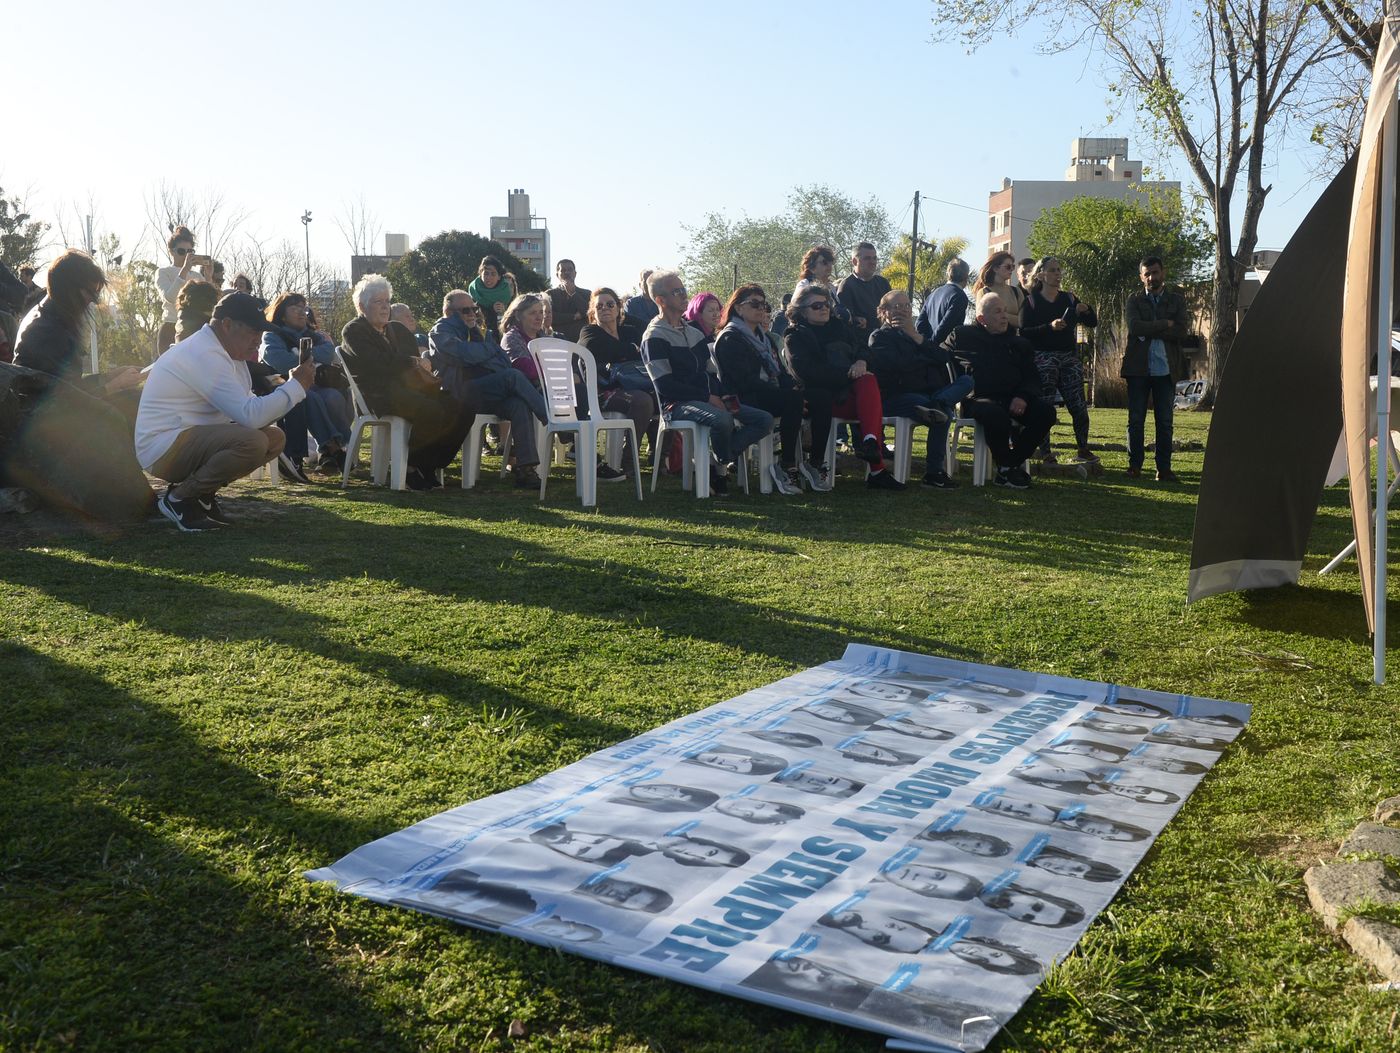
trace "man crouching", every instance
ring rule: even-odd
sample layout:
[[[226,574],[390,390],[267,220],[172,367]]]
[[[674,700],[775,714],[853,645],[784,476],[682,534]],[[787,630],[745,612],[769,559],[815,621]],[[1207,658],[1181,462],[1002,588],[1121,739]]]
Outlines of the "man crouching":
[[[219,489],[278,457],[284,447],[285,435],[272,424],[303,400],[314,379],[315,362],[307,359],[291,372],[290,379],[268,395],[254,396],[246,363],[257,359],[262,332],[272,329],[251,294],[235,292],[223,296],[215,306],[211,321],[191,336],[170,348],[151,368],[142,393],[135,431],[136,456],[144,469],[171,484],[158,501],[159,510],[184,532],[206,531],[228,524],[215,496]]]

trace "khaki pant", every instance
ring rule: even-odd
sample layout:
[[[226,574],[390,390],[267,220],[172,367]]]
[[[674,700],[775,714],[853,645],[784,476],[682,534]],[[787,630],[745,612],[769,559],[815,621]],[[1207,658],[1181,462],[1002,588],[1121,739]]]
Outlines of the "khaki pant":
[[[208,497],[230,482],[247,475],[276,458],[284,450],[285,434],[274,425],[258,430],[229,422],[229,424],[196,426],[181,432],[170,449],[150,468],[151,474],[172,483],[172,494],[178,501]]]

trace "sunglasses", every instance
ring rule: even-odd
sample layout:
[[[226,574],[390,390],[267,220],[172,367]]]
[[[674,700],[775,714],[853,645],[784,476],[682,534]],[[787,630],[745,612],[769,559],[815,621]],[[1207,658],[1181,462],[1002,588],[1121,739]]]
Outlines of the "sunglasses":
[[[805,308],[813,310],[830,310],[830,303],[824,300],[822,301],[811,301],[803,305]]]
[[[465,316],[474,315],[478,312],[478,308],[474,306],[470,307],[462,307],[458,308],[458,313]]]
[[[743,306],[761,310],[769,310],[770,304],[764,300],[747,300],[742,303]]]
[[[176,248],[173,253],[177,256],[185,256],[191,253],[194,250],[186,248]]]

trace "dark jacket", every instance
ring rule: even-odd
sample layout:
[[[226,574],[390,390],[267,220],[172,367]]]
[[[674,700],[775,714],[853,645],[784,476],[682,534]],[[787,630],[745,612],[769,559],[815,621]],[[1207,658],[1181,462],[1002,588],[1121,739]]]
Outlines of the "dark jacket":
[[[95,376],[87,385],[83,385],[83,373],[85,348],[80,345],[81,321],[65,318],[54,299],[47,296],[37,307],[37,313],[20,331],[16,345],[15,364],[88,388],[91,395],[99,390]]]
[[[951,355],[927,339],[919,344],[900,327],[884,326],[872,333],[866,355],[867,367],[876,377],[883,397],[888,398],[908,393],[928,393],[947,386],[953,379]]]
[[[814,326],[803,320],[793,322],[784,335],[791,367],[805,388],[818,389],[840,392],[850,385],[849,371],[854,362],[864,358],[864,350],[857,351],[858,341],[846,323],[835,317],[822,326]]]
[[[1070,293],[1062,289],[1053,301],[1048,301],[1041,292],[1031,291],[1022,305],[1020,320],[1020,334],[1028,340],[1035,351],[1071,354],[1076,353],[1076,326],[1096,327],[1098,320],[1096,314],[1091,307],[1087,314],[1080,315],[1076,309],[1079,301]],[[1050,326],[1057,319],[1064,319],[1069,323],[1064,329],[1056,330]]]
[[[494,372],[504,372],[513,368],[510,358],[490,334],[476,327],[469,327],[462,317],[456,314],[439,318],[429,332],[429,358],[434,370],[440,377],[448,370],[461,369],[468,378],[474,379]]]
[[[646,379],[640,349],[643,337],[643,329],[630,319],[625,319],[618,325],[618,335],[614,336],[598,325],[591,323],[583,326],[577,342],[592,353],[600,375],[600,387],[617,386],[625,376],[634,387],[639,383],[644,391],[649,383]]]
[[[1028,341],[1009,330],[1000,334],[991,334],[982,325],[958,325],[944,345],[963,370],[974,376],[975,398],[1008,401],[1017,397],[1030,401],[1039,397],[1042,384],[1034,362],[1034,353]]]
[[[891,291],[890,282],[878,272],[866,282],[853,273],[844,277],[837,287],[837,299],[849,312],[853,318],[865,318],[866,328],[855,327],[859,334],[868,337],[879,327],[877,312],[878,305],[883,296]]]
[[[1150,375],[1150,344],[1153,339],[1163,340],[1170,373],[1174,380],[1185,376],[1185,362],[1180,343],[1189,333],[1188,312],[1184,296],[1165,288],[1160,295],[1160,302],[1155,307],[1144,290],[1129,296],[1125,311],[1128,327],[1128,337],[1119,374],[1124,377],[1145,377]]]
[[[394,403],[394,394],[398,389],[408,387],[407,370],[420,368],[413,363],[419,357],[417,344],[409,330],[398,322],[390,321],[384,333],[380,333],[362,316],[351,321],[343,329],[341,347],[342,354],[371,411],[377,414],[385,413]]]
[[[760,391],[774,391],[795,386],[792,377],[782,370],[775,349],[773,355],[779,371],[775,375],[771,366],[765,362],[761,353],[741,334],[726,327],[720,331],[715,343],[714,358],[720,374],[722,387],[725,394],[737,396],[742,403],[752,403],[754,394]]]

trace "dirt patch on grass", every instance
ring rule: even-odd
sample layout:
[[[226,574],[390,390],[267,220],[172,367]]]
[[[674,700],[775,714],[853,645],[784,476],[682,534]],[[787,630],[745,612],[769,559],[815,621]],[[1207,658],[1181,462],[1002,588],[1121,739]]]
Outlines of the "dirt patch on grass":
[[[1250,840],[1249,845],[1259,856],[1283,862],[1302,871],[1322,861],[1335,859],[1339,843],[1335,841],[1307,838],[1295,834],[1263,835]]]

